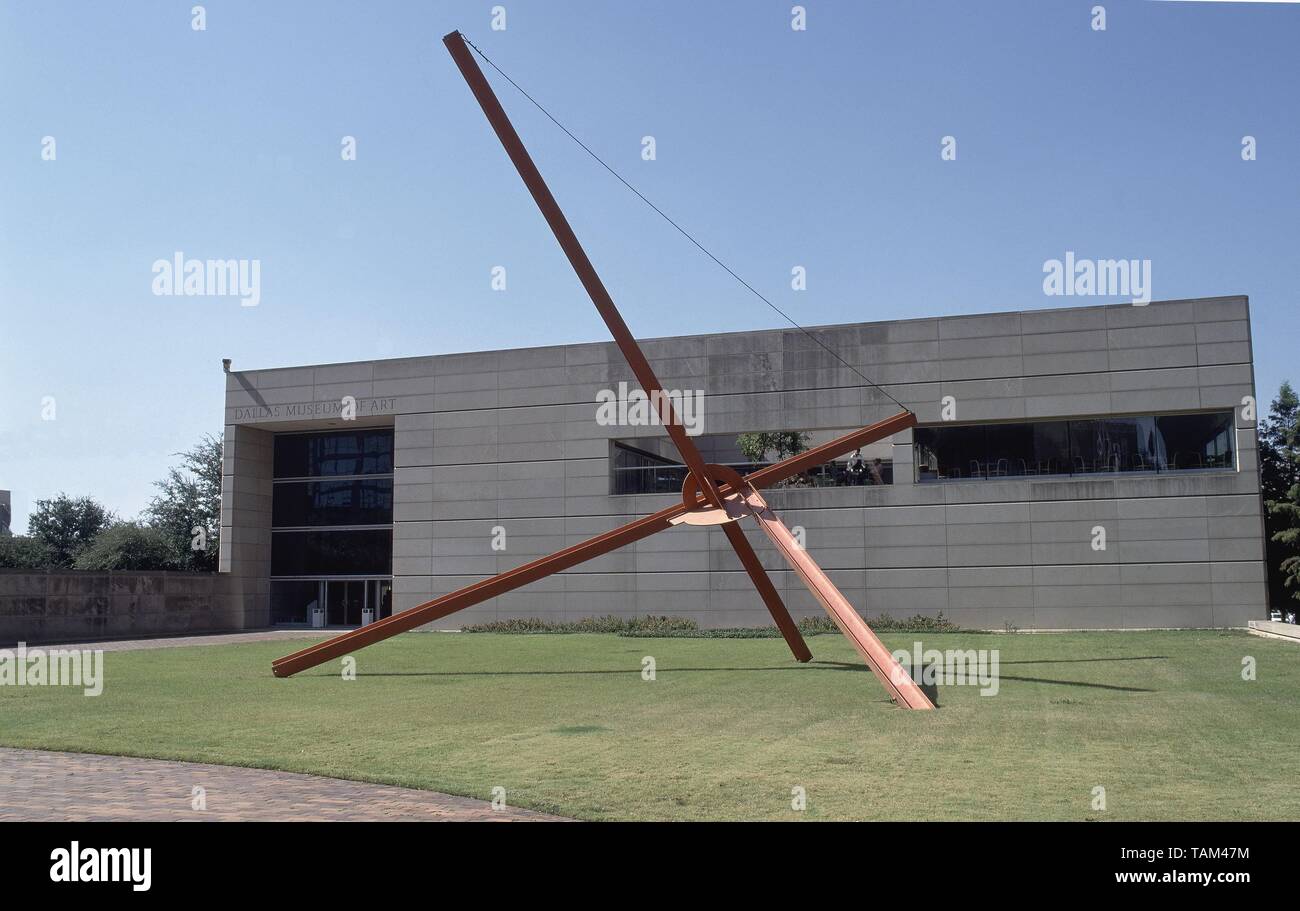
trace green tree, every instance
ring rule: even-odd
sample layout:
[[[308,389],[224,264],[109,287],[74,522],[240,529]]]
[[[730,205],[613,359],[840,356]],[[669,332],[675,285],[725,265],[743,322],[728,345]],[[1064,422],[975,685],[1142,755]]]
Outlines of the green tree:
[[[122,522],[111,526],[100,533],[90,545],[81,552],[74,564],[74,569],[99,571],[114,570],[128,570],[147,571],[176,569],[182,561],[168,535],[161,529],[133,522]]]
[[[223,445],[222,438],[205,435],[191,450],[177,454],[182,464],[169,470],[167,477],[155,484],[160,493],[151,500],[145,512],[149,524],[163,532],[171,542],[181,568],[197,571],[213,571],[217,569]]]
[[[737,438],[737,446],[747,459],[756,463],[766,461],[766,453],[771,452],[775,453],[775,461],[779,461],[804,451],[807,447],[810,435],[795,431],[780,431],[778,432],[750,432],[740,434]]]
[[[1259,424],[1259,451],[1262,495],[1265,507],[1266,557],[1269,573],[1270,604],[1279,607],[1291,600],[1300,600],[1300,400],[1288,381],[1284,381],[1266,419]]]
[[[0,568],[9,569],[45,569],[52,564],[53,557],[51,551],[45,544],[30,536],[10,535],[0,535]]]
[[[810,435],[796,431],[776,431],[774,432],[749,432],[740,434],[737,438],[737,447],[750,462],[759,463],[767,461],[766,454],[771,451],[774,455],[775,461],[779,461],[804,451],[807,447]],[[804,476],[794,476],[779,483],[779,487],[792,487],[803,486],[808,482]]]
[[[113,521],[113,515],[90,496],[72,498],[62,493],[54,499],[37,500],[35,510],[29,518],[28,533],[36,541],[48,549],[51,567],[71,567],[79,554]]]

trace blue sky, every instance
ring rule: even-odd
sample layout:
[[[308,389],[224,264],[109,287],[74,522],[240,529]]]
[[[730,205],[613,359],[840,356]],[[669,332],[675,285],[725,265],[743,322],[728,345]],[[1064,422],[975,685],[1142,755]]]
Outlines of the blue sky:
[[[606,332],[442,46],[440,36],[457,27],[633,183],[803,325],[1092,303],[1043,295],[1043,262],[1063,257],[1151,259],[1155,299],[1246,293],[1251,296],[1259,396],[1267,402],[1285,376],[1297,381],[1300,178],[1300,5],[1111,0],[1103,33],[1090,28],[1092,0],[807,1],[807,31],[791,30],[790,2],[647,3],[505,0],[506,30],[490,29],[492,2],[206,2],[206,31],[191,30],[191,2],[0,4],[0,488],[14,489],[16,530],[37,497],[91,493],[125,517],[140,511],[177,451],[222,428],[222,356],[241,369],[606,339]],[[780,319],[671,230],[498,79],[496,88],[634,332],[641,337],[782,326]],[[247,309],[236,298],[154,296],[152,262],[178,251],[193,257],[261,260],[261,304]],[[790,290],[791,266],[807,267],[808,291]],[[940,161],[941,136],[957,138],[957,161]],[[506,266],[508,291],[490,289],[491,268]],[[357,161],[340,159],[342,136],[357,137]],[[1256,136],[1258,160],[1241,160],[1242,136]],[[656,161],[641,160],[644,135],[656,137]],[[55,138],[57,160],[41,160],[44,136]],[[54,397],[56,420],[41,420],[44,398]]]

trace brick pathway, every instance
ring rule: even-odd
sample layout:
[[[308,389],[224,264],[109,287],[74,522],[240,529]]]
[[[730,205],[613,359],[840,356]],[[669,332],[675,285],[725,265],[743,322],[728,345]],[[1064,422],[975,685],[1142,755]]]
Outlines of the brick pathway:
[[[274,821],[545,821],[563,818],[516,808],[493,810],[489,802],[427,791],[265,770],[159,760],[0,748],[0,821],[107,821],[111,820]],[[194,787],[203,787],[206,810],[194,810]]]

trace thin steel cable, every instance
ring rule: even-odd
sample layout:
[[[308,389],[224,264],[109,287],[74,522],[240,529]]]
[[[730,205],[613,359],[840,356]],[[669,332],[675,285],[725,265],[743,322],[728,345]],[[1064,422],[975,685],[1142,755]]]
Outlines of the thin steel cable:
[[[843,365],[861,378],[864,382],[884,395],[906,412],[911,411],[887,391],[845,360],[835,351],[773,303],[710,251],[603,160],[488,57],[462,32],[457,33],[478,55],[592,158],[710,259],[774,311],[813,341]]]

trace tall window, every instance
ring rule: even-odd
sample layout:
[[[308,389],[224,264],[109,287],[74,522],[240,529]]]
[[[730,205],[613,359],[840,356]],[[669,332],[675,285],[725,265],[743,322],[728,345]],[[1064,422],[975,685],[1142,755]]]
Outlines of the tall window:
[[[272,620],[276,623],[307,623],[312,605],[318,603],[321,580],[342,577],[390,577],[392,569],[393,472],[393,431],[381,427],[337,432],[277,435],[274,441],[271,562],[272,588]]]
[[[983,425],[918,427],[914,432],[917,482],[962,479],[988,479],[1059,475],[1072,476],[1137,472],[1161,472],[1235,468],[1233,413],[1227,411],[1210,413],[1001,423]]]

